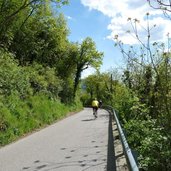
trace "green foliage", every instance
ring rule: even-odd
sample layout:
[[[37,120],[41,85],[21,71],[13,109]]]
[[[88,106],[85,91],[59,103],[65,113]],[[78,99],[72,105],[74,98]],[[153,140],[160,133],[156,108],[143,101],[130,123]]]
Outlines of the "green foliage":
[[[119,111],[119,115],[120,115],[122,119],[127,120],[130,118],[131,118],[131,108],[136,100],[137,100],[136,98],[131,91],[121,84],[117,84],[119,85],[116,85],[114,89],[115,91],[115,92],[112,96],[112,106],[115,107],[116,110]]]
[[[78,51],[77,49],[76,59],[75,57],[76,68],[74,84],[74,90],[73,94],[74,96],[76,95],[76,91],[81,77],[81,72],[85,70],[86,69],[91,66],[92,67],[96,69],[98,69],[100,66],[102,62],[103,53],[98,51],[96,48],[95,42],[89,37],[85,38],[80,45],[77,45]]]
[[[19,61],[18,65],[23,67],[28,66],[25,68],[21,68],[22,72],[29,75],[22,76],[28,79],[34,94],[37,92],[43,91],[52,94],[49,96],[53,96],[57,97],[60,93],[60,97],[63,102],[68,103],[74,101],[81,76],[81,72],[89,66],[97,68],[100,66],[103,54],[97,51],[94,41],[90,38],[86,38],[81,44],[69,42],[67,37],[69,33],[69,30],[67,26],[65,17],[61,14],[57,13],[55,15],[51,4],[53,1],[53,8],[55,4],[59,7],[59,6],[69,3],[67,0],[43,0],[37,3],[37,0],[29,1],[13,0],[7,2],[3,0],[0,0],[0,4],[2,15],[0,19],[1,24],[0,28],[1,32],[0,37],[0,45],[8,52],[15,55],[12,56]],[[45,68],[42,74],[38,71],[41,68],[34,65],[40,65]],[[56,75],[56,80],[54,77]]]
[[[83,104],[83,106],[87,107],[85,106],[91,106],[92,100],[89,94],[85,93],[82,93],[80,101],[81,100]]]
[[[149,134],[151,130],[154,126],[155,122],[155,120],[149,120],[151,119],[145,120],[135,119],[131,119],[126,123],[125,123],[124,127],[126,130],[126,132],[127,138],[132,148],[136,149],[137,151],[138,149],[138,147],[142,144],[142,140],[143,142],[145,137],[146,138]]]
[[[9,53],[2,50],[0,50],[0,94],[6,95],[10,95],[11,93],[11,92],[15,91],[19,92],[21,96],[25,96],[27,94],[31,93],[30,85],[27,73],[25,72],[24,71],[22,67],[18,66],[18,64],[16,60],[14,60],[13,55]]]
[[[62,86],[62,91],[60,91],[59,96],[60,97],[62,102],[66,104],[69,104],[73,102],[74,101],[73,96],[73,79],[68,78],[64,80],[63,79]]]
[[[126,130],[127,134],[128,141],[131,147],[135,149],[138,153],[138,157],[139,165],[145,170],[153,171],[160,170],[170,170],[171,165],[169,164],[171,160],[169,147],[170,149],[170,114],[171,108],[168,96],[165,94],[169,94],[170,81],[170,72],[168,68],[169,64],[168,62],[166,68],[166,63],[161,62],[159,66],[157,75],[153,73],[152,67],[146,66],[143,68],[144,72],[138,74],[134,71],[132,71],[127,79],[126,86],[133,91],[135,96],[134,100],[132,104],[129,108],[130,112],[125,115],[130,117],[124,117],[127,121],[124,126]],[[131,86],[127,83],[129,79]]]
[[[144,170],[150,171],[163,170],[171,170],[170,160],[171,162],[170,143],[171,138],[170,135],[170,115],[167,113],[165,100],[165,95],[171,93],[167,88],[170,84],[170,69],[166,70],[166,66],[164,67],[162,66],[167,64],[161,63],[159,72],[161,80],[157,80],[151,66],[146,66],[140,69],[135,66],[131,71],[126,71],[123,76],[121,81],[119,78],[118,80],[118,74],[114,72],[112,76],[111,73],[103,74],[95,74],[88,77],[82,81],[83,88],[82,99],[83,103],[87,105],[88,103],[90,104],[92,98],[97,97],[103,101],[103,104],[108,104],[113,106],[118,112],[120,121],[125,130],[127,139],[130,146],[133,150],[137,152],[138,156],[138,162],[140,167]],[[167,103],[170,102],[168,96],[167,99]],[[117,79],[113,80],[112,77]],[[162,80],[161,84],[158,83]],[[162,94],[164,90],[165,94]],[[167,74],[167,79],[165,77]]]
[[[0,18],[0,44],[4,46],[2,47],[7,47],[12,43],[13,39],[15,33],[14,32],[22,28],[25,23],[27,23],[27,22],[32,15],[36,14],[36,12],[41,10],[44,9],[44,11],[50,8],[51,3],[56,4],[58,8],[59,7],[68,3],[68,0],[42,0],[38,2],[37,0],[27,1],[29,0],[14,0],[8,1],[4,0],[0,0],[1,15]]]
[[[96,97],[98,99],[103,101],[103,104],[109,104],[109,101],[110,103],[112,99],[111,90],[111,86],[110,75],[105,73],[103,74],[101,74],[97,72],[96,74],[88,76],[88,77],[83,80],[82,81],[82,86],[86,87],[84,91],[88,94],[86,95],[85,93],[83,98],[82,96],[82,99],[86,105],[91,105],[91,103],[92,99]],[[88,99],[85,99],[86,98]]]
[[[15,140],[19,137],[45,125],[53,123],[54,121],[63,117],[69,112],[73,112],[82,109],[82,105],[77,95],[73,100],[74,79],[76,68],[75,60],[78,49],[77,45],[69,42],[67,37],[69,32],[67,27],[66,20],[62,14],[54,13],[51,2],[58,7],[69,2],[66,0],[44,0],[40,1],[34,0],[30,1],[26,0],[12,0],[10,1],[0,0],[1,15],[0,18],[0,70],[0,146],[7,144]],[[61,101],[66,103],[61,103]]]
[[[129,113],[123,116],[126,122],[124,126],[127,132],[130,145],[138,151],[139,161],[140,166],[145,170],[153,171],[164,170],[171,170],[170,160],[171,162],[170,153],[170,138],[171,126],[170,122],[171,118],[171,100],[170,96],[171,90],[171,62],[169,46],[170,42],[169,33],[167,36],[168,40],[168,44],[163,43],[159,42],[150,42],[151,34],[152,29],[150,29],[149,20],[149,13],[146,14],[147,20],[147,33],[148,37],[147,42],[148,46],[141,40],[138,34],[137,29],[139,23],[137,19],[133,20],[130,18],[127,20],[129,21],[137,39],[139,40],[140,44],[140,50],[137,50],[137,45],[129,48],[124,48],[124,44],[120,41],[117,35],[115,36],[117,44],[120,48],[123,55],[126,59],[126,63],[127,65],[122,78],[124,83],[126,87],[130,92],[134,92],[133,102],[128,108]],[[163,6],[162,2],[160,0],[159,4]],[[121,110],[123,109],[121,106]]]
[[[168,144],[170,144],[170,139],[171,137],[166,134],[163,134],[163,128],[161,127],[157,127],[156,129],[156,120],[152,119],[149,117],[148,119],[144,120],[133,119],[128,121],[124,126],[125,126],[127,138],[131,147],[138,152],[138,159],[140,167],[144,169],[145,170],[153,171],[158,170],[170,170],[171,166],[169,163],[171,162],[170,153],[171,155]]]
[[[68,30],[66,24],[66,22],[62,14],[59,15],[53,18],[53,14],[49,13],[41,12],[43,13],[37,12],[34,17],[33,15],[29,20],[23,27],[23,28],[15,32],[13,42],[10,47],[11,51],[16,54],[16,57],[19,61],[21,65],[26,65],[31,64],[36,61],[37,62],[42,64],[46,66],[55,67],[56,67],[57,63],[63,54],[63,53],[66,49],[67,41]]]
[[[48,94],[51,97],[57,98],[60,91],[61,91],[62,87],[61,88],[62,81],[56,75],[55,69],[48,67],[43,67],[42,65],[35,63],[31,66],[27,67],[25,67],[25,69],[29,74],[29,80],[34,91],[34,95],[36,93],[42,92],[41,91]]]
[[[24,100],[19,97],[18,93],[12,93],[11,95],[6,98],[1,97],[0,110],[0,146],[7,144],[15,140],[19,137],[38,128],[42,127],[48,124],[50,124],[59,119],[65,116],[70,112],[78,111],[78,110],[82,109],[82,104],[78,101],[73,104],[66,106],[67,105],[61,103],[59,100],[51,99],[45,94],[43,93],[39,93]]]
[[[102,54],[102,52],[98,52],[96,48],[95,42],[89,37],[85,38],[87,39],[84,39],[79,48],[79,52],[77,57],[76,60],[78,67],[82,67],[81,68],[83,71],[85,66],[86,67],[91,66],[95,68],[99,68],[102,63],[103,52]]]
[[[145,169],[148,170],[152,171],[159,170],[170,170],[171,168],[170,160],[171,162],[171,160],[170,143],[171,138],[170,135],[163,134],[163,130],[161,128],[157,128],[153,127],[149,132],[147,136],[142,140],[142,144],[139,148],[140,154],[139,158],[141,166]]]
[[[53,121],[59,118],[63,115],[67,113],[67,108],[58,101],[53,100],[49,100],[49,98],[42,94],[38,95],[31,97],[29,101],[32,105],[32,111],[35,119],[41,123],[39,124],[43,124],[47,123],[49,124]]]

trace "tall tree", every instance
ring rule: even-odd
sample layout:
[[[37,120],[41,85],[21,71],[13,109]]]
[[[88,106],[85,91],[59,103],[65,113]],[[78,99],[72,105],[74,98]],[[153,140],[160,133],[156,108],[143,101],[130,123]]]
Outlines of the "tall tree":
[[[13,31],[12,31],[18,22],[20,21],[20,26],[24,24],[32,14],[33,14],[42,7],[46,8],[46,6],[52,3],[57,4],[57,6],[59,6],[68,2],[67,0],[9,0],[0,0],[0,42],[0,46],[5,46],[5,47],[9,45],[13,37]]]
[[[77,88],[80,80],[82,71],[86,70],[87,68],[91,66],[92,67],[98,69],[102,63],[103,52],[98,52],[98,50],[96,48],[95,42],[89,37],[85,38],[81,44],[78,44],[78,51],[76,57],[75,56],[76,69],[74,83],[74,96],[75,98]]]
[[[57,63],[62,56],[66,49],[67,43],[67,37],[69,32],[63,15],[61,14],[55,17],[53,16],[52,12],[48,11],[44,12],[40,10],[31,17],[29,21],[24,25],[22,29],[15,32],[13,41],[10,46],[10,51],[11,51],[16,54],[16,56],[19,61],[21,65],[31,64],[35,61],[44,65],[52,67],[56,67]]]

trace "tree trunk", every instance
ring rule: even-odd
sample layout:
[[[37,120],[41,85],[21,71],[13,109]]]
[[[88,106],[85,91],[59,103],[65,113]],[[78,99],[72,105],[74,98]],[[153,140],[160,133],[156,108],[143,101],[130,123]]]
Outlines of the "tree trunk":
[[[77,89],[78,87],[79,82],[81,75],[82,70],[81,67],[77,67],[76,76],[75,75],[74,86],[73,96],[75,99]]]

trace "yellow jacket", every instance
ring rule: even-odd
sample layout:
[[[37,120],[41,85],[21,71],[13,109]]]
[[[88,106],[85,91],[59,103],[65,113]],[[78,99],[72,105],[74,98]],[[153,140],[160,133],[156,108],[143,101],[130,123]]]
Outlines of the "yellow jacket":
[[[93,100],[92,103],[92,107],[98,107],[99,103],[97,100]]]

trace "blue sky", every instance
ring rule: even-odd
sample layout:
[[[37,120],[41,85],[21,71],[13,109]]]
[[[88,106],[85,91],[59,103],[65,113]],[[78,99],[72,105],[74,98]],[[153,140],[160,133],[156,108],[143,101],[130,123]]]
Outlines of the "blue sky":
[[[89,36],[90,37],[95,41],[97,49],[102,52],[104,52],[103,64],[101,67],[101,72],[106,71],[112,67],[116,67],[116,66],[120,65],[122,56],[120,53],[119,49],[116,48],[113,41],[106,38],[110,33],[111,32],[107,28],[110,23],[110,18],[104,15],[100,12],[95,10],[89,10],[89,8],[81,4],[80,0],[72,0],[69,5],[65,6],[62,7],[60,11],[63,12],[66,17],[68,21],[68,26],[70,30],[70,34],[69,37],[70,41],[75,41],[73,42],[80,41]],[[88,74],[93,70],[90,70],[83,74]]]
[[[139,20],[140,22],[137,28],[141,40],[145,42],[147,39],[147,32],[144,28],[147,24],[145,17],[147,13],[150,13],[150,29],[155,25],[157,26],[152,29],[151,41],[163,41],[166,36],[171,29],[171,23],[168,19],[163,17],[161,10],[154,10],[150,8],[146,0],[109,0],[70,0],[69,5],[63,6],[60,10],[66,17],[68,22],[68,26],[70,30],[70,34],[69,37],[70,41],[81,42],[85,38],[89,36],[95,41],[98,50],[104,53],[103,66],[102,64],[101,71],[103,72],[116,67],[121,67],[123,64],[123,58],[120,50],[114,47],[114,39],[115,35],[118,35],[120,40],[127,45],[133,45],[138,44],[137,40],[132,36],[132,29],[130,24],[128,21],[128,17]],[[85,72],[84,75],[85,76],[89,74],[93,71],[90,69]],[[129,30],[130,33],[125,34]]]

